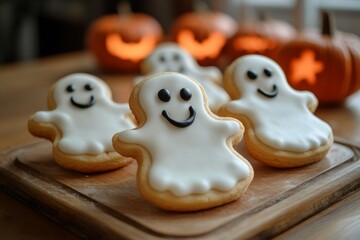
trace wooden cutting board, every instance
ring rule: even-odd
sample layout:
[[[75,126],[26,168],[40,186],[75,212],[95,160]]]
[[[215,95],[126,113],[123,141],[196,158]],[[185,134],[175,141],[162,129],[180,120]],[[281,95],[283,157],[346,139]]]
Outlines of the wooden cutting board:
[[[95,239],[112,239],[127,238],[140,239],[183,238],[200,239],[204,238],[211,239],[249,238],[257,237],[266,238],[275,236],[342,199],[360,188],[360,148],[351,144],[337,141],[324,160],[305,167],[293,169],[274,169],[257,162],[247,155],[242,144],[236,146],[236,150],[249,160],[254,169],[255,177],[247,192],[243,195],[241,199],[226,205],[208,210],[189,213],[177,213],[160,210],[144,200],[137,191],[135,175],[137,167],[136,160],[126,167],[113,171],[95,174],[81,174],[63,169],[53,162],[51,154],[51,144],[44,141],[0,153],[0,187],[20,199],[35,209],[72,231],[82,236]]]

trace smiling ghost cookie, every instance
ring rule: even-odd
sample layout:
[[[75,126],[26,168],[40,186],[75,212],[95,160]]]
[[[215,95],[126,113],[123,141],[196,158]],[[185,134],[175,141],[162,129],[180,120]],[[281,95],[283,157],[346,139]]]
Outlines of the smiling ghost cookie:
[[[212,111],[215,112],[219,109],[219,107],[230,100],[229,96],[226,92],[220,85],[222,81],[222,75],[220,70],[216,67],[211,66],[207,67],[203,67],[199,66],[194,58],[184,49],[175,43],[162,43],[157,46],[155,50],[142,62],[142,74],[149,74],[163,72],[178,72],[189,76],[197,80],[203,87],[208,97],[209,106]]]
[[[333,135],[332,130],[328,124],[316,117],[313,113],[317,106],[317,99],[313,94],[307,91],[298,91],[291,88],[288,84],[281,68],[271,59],[258,55],[247,55],[236,60],[226,69],[224,83],[225,88],[234,100],[223,106],[220,111],[220,115],[233,117],[238,119],[245,125],[245,141],[247,149],[254,158],[266,164],[274,167],[285,168],[303,166],[323,159],[329,150],[333,142]]]
[[[128,104],[119,104],[112,101],[110,89],[103,81],[92,75],[79,73],[67,76],[57,81],[52,87],[48,96],[48,105],[49,111],[40,111],[35,113],[30,119],[28,123],[28,128],[31,133],[36,136],[49,139],[53,142],[53,155],[54,159],[57,163],[65,168],[81,172],[92,172],[103,171],[117,168],[127,164],[132,160],[119,154],[112,148],[112,136],[119,131],[135,127]]]
[[[135,158],[138,162],[137,183],[139,191],[144,198],[163,209],[177,211],[191,211],[205,209],[221,205],[239,198],[253,179],[253,171],[251,165],[231,147],[242,139],[243,131],[243,125],[235,119],[218,117],[211,113],[207,106],[207,98],[202,87],[188,76],[178,73],[160,73],[149,76],[138,84],[134,89],[130,98],[130,107],[139,124],[138,128],[117,133],[113,138],[114,149],[122,155]]]

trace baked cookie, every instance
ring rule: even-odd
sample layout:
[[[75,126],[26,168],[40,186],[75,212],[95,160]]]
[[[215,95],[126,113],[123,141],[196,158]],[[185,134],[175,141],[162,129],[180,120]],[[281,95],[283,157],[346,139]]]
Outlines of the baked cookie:
[[[48,95],[48,107],[49,111],[40,111],[35,113],[30,119],[28,123],[28,128],[31,133],[36,136],[49,139],[53,142],[53,155],[54,159],[57,163],[65,168],[81,172],[95,172],[113,169],[123,166],[129,163],[131,159],[119,155],[112,147],[112,137],[116,132],[127,129],[134,128],[135,126],[128,104],[117,104],[111,100],[111,93],[108,87],[103,81],[92,75],[79,73],[66,76],[55,83],[52,87]]]
[[[245,141],[247,149],[254,158],[266,164],[274,167],[285,168],[296,167],[306,165],[320,160],[325,157],[333,142],[333,137],[332,130],[329,125],[318,118],[313,113],[317,106],[317,99],[313,94],[307,91],[296,91],[289,86],[282,70],[279,65],[270,59],[259,55],[247,55],[236,60],[226,69],[225,73],[224,86],[233,100],[223,106],[220,111],[220,115],[225,116],[229,116],[239,119],[245,126]]]
[[[178,72],[189,76],[198,81],[203,87],[207,95],[210,108],[213,112],[217,111],[219,107],[230,100],[229,96],[226,92],[220,85],[222,82],[222,72],[216,67],[203,67],[199,66],[194,58],[184,49],[175,43],[162,43],[156,47],[156,48],[143,62],[141,66],[142,72],[145,75],[154,73],[165,72]]]
[[[200,85],[189,77],[179,73],[158,73],[147,77],[134,88],[130,98],[130,107],[140,125],[135,129],[120,132],[113,137],[113,146],[121,155],[135,158],[138,162],[137,183],[140,192],[144,198],[163,209],[177,211],[191,211],[205,209],[221,205],[239,198],[253,179],[253,171],[251,165],[233,149],[233,145],[238,143],[241,139],[243,134],[243,125],[233,118],[222,118],[215,115],[208,108],[206,94]]]

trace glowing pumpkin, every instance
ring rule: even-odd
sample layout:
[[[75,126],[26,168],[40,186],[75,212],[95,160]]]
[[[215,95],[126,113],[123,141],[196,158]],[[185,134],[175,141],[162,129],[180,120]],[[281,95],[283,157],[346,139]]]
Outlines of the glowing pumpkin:
[[[158,42],[162,39],[163,35],[162,29],[159,23],[155,19],[148,15],[140,13],[132,13],[126,10],[120,10],[121,14],[104,16],[98,19],[90,26],[87,37],[87,44],[90,50],[95,56],[100,66],[105,69],[124,72],[136,72],[140,70],[140,62],[148,56],[156,46]]]
[[[294,28],[289,24],[285,22],[281,21],[268,19],[261,13],[259,21],[254,21],[252,22],[248,21],[240,23],[237,32],[233,36],[227,43],[227,51],[229,55],[231,60],[233,60],[241,56],[248,54],[260,54],[274,59],[277,49],[286,42],[293,38],[296,32]]]
[[[342,102],[348,96],[360,88],[360,38],[353,35],[337,32],[333,32],[328,13],[323,12],[323,25],[321,34],[317,31],[309,31],[303,32],[297,37],[280,48],[278,54],[278,62],[282,67],[286,75],[290,85],[296,89],[303,90],[308,90],[314,93],[318,98],[320,103],[327,104],[332,104]]]
[[[171,40],[176,42],[185,49],[198,61],[200,65],[218,65],[227,41],[233,34],[236,30],[237,24],[230,16],[220,12],[210,11],[202,6],[195,6],[195,11],[186,13],[177,18],[171,27],[170,36]]]

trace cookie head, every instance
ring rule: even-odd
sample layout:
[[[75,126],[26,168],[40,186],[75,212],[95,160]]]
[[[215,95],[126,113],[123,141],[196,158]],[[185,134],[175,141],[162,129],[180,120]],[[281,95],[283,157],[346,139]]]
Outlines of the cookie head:
[[[108,88],[101,80],[94,76],[86,74],[72,74],[58,81],[55,85],[53,89],[53,97],[55,102],[54,105],[59,106],[77,109],[84,109],[83,110],[95,107],[98,101],[103,101],[104,98],[109,98],[110,92]]]
[[[162,111],[162,116],[170,123],[175,127],[184,128],[189,126],[193,123],[195,119],[196,113],[193,107],[191,105],[189,108],[189,117],[183,121],[178,121],[171,118],[168,113],[166,109]],[[171,99],[171,94],[169,90],[167,89],[162,89],[158,92],[158,96],[161,101],[165,102],[169,102]],[[182,88],[179,93],[179,96],[180,94],[182,100],[187,101],[191,100],[192,95],[191,91],[187,88]]]
[[[173,43],[164,43],[156,48],[151,54],[144,62],[143,69],[146,74],[150,73],[159,72],[178,72],[183,73],[187,72],[192,68],[197,65],[194,59],[184,49],[180,48],[177,44]]]
[[[237,87],[241,93],[242,96],[248,95],[252,95],[258,97],[266,99],[272,99],[277,97],[281,92],[285,88],[287,88],[286,80],[283,72],[279,65],[269,58],[258,55],[248,55],[238,59],[234,64],[234,69],[233,76],[235,87]]]
[[[193,125],[197,118],[198,114],[204,113],[204,100],[202,91],[198,84],[188,77],[182,74],[178,74],[174,73],[170,74],[161,73],[157,77],[149,79],[141,88],[139,101],[142,107],[147,116],[147,120],[151,122],[161,121],[162,122],[170,127],[181,128],[187,128]]]

